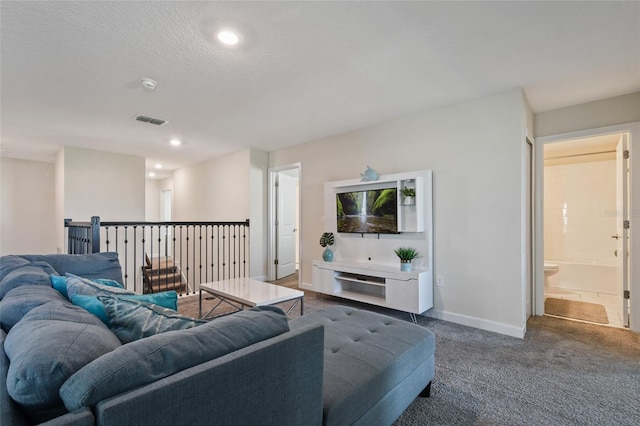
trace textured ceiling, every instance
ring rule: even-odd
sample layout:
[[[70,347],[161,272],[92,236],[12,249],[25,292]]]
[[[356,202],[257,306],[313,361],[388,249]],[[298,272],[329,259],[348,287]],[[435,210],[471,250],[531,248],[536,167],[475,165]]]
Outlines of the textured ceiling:
[[[384,122],[410,113],[475,98],[516,87],[524,87],[533,110],[538,112],[640,90],[640,2],[154,2],[128,1],[1,2],[1,139],[3,156],[52,162],[59,147],[65,145],[144,156],[150,166],[161,161],[168,170],[249,147],[268,151]],[[238,29],[244,38],[236,48],[225,48],[212,40],[215,30],[227,26]],[[171,121],[160,127],[133,121],[137,113]],[[156,91],[144,90],[138,81],[145,76],[158,80]],[[173,136],[187,143],[177,150],[167,144]]]

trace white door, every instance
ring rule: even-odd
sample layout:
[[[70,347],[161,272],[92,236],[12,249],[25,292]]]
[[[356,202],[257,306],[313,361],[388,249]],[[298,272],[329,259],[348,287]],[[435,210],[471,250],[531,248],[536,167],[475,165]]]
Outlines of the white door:
[[[616,229],[616,235],[611,237],[617,240],[616,256],[618,263],[618,273],[620,285],[620,292],[622,296],[622,322],[625,327],[629,327],[629,304],[628,293],[630,288],[629,283],[629,264],[628,259],[629,237],[628,226],[625,226],[629,219],[628,210],[628,179],[629,175],[628,144],[628,134],[623,134],[616,147],[617,177],[617,205],[616,211],[617,222]]]
[[[276,245],[276,255],[277,259],[276,270],[276,280],[290,275],[296,273],[296,252],[297,230],[297,208],[298,176],[292,176],[292,172],[280,172],[277,174],[276,193],[277,200]]]

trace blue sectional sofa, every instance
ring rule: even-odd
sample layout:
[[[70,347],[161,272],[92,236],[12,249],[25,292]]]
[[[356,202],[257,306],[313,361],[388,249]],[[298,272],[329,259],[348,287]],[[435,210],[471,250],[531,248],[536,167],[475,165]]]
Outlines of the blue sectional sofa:
[[[343,307],[334,307],[289,321],[280,309],[271,306],[248,310],[207,322],[181,317],[174,311],[136,298],[120,287],[123,274],[115,252],[84,255],[9,256],[0,257],[0,339],[3,351],[0,355],[0,425],[48,424],[53,425],[152,425],[173,424],[203,425],[218,424],[302,425],[391,424],[419,394],[428,395],[434,372],[434,335],[422,327],[374,313]],[[108,316],[104,318],[70,302],[78,291],[95,296]]]

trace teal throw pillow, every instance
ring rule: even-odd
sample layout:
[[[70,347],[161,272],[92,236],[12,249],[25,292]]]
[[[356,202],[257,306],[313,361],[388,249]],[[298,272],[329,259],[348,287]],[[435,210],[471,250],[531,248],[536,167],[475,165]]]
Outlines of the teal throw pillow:
[[[188,329],[207,322],[180,315],[174,310],[165,308],[150,303],[110,296],[97,296],[103,304],[111,325],[111,329],[123,344],[131,342],[139,339],[168,331]]]
[[[117,297],[138,301],[145,302],[160,306],[172,310],[177,311],[177,293],[174,291],[167,291],[152,294],[134,295],[120,295]],[[111,327],[111,323],[108,316],[103,303],[99,300],[97,296],[74,294],[71,298],[73,304],[83,308],[96,316],[106,325]]]
[[[52,287],[60,293],[66,298],[68,299],[68,295],[66,285],[68,277],[51,274],[50,276]]]

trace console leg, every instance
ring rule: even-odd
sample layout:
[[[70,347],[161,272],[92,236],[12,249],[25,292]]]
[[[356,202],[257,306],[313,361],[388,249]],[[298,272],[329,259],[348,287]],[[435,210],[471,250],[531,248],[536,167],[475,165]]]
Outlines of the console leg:
[[[430,381],[427,385],[419,395],[421,397],[430,397],[432,381],[431,383]]]

